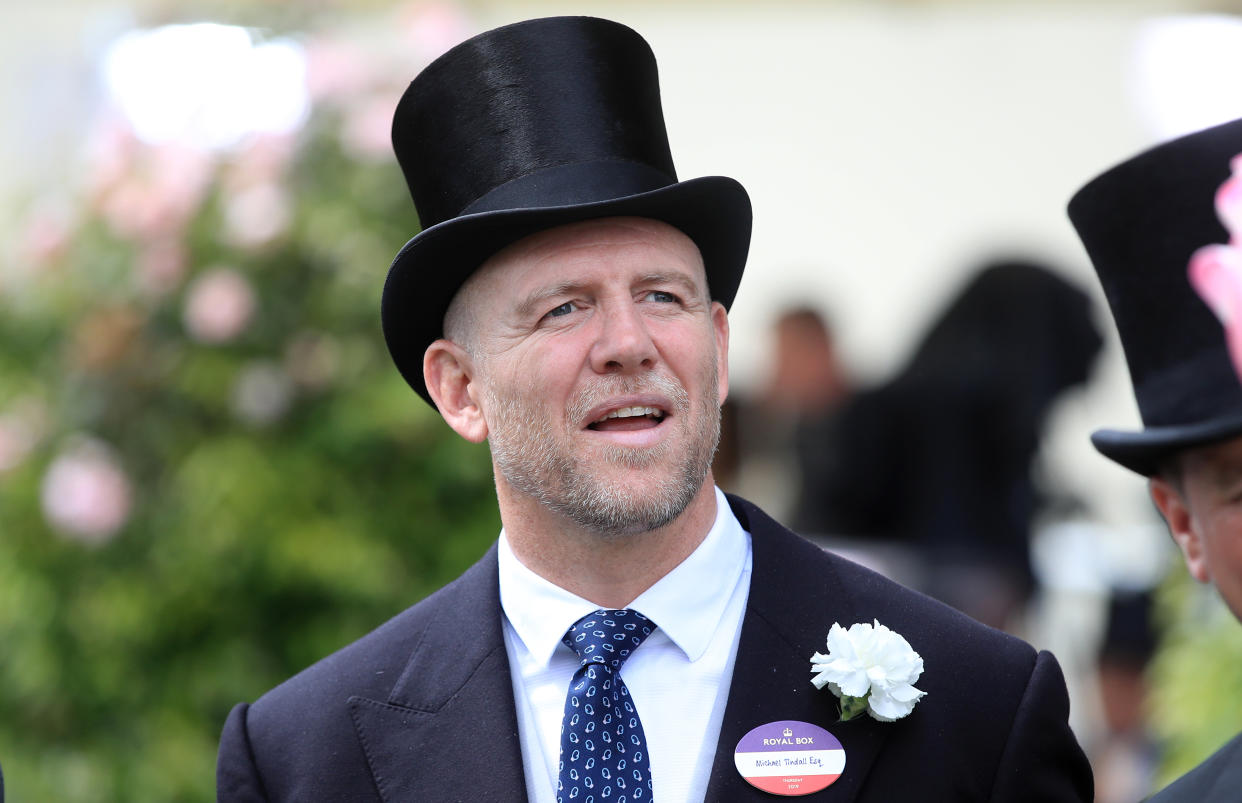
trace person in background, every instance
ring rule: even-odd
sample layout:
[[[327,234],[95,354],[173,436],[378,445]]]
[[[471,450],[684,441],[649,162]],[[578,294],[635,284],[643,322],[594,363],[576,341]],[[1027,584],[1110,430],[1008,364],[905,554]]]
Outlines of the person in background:
[[[1085,382],[1101,343],[1086,293],[1048,268],[1028,260],[1009,259],[988,263],[975,273],[932,326],[904,369],[886,384],[857,394],[839,415],[826,446],[824,472],[810,480],[804,509],[817,505],[827,533],[907,546],[917,558],[921,578],[911,578],[921,589],[993,627],[1007,627],[1026,604],[1035,587],[1029,551],[1032,520],[1043,504],[1031,474],[1050,407],[1063,392]]]
[[[1158,145],[1110,169],[1086,184],[1072,198],[1067,209],[1104,288],[1123,347],[1143,427],[1140,431],[1098,430],[1091,437],[1098,452],[1147,479],[1154,503],[1165,520],[1192,576],[1199,582],[1213,584],[1233,615],[1242,619],[1242,389],[1229,346],[1242,324],[1237,270],[1242,267],[1242,122],[1237,120]],[[1241,733],[1195,769],[1152,798],[1156,801],[1236,801],[1242,798],[1242,737]],[[1224,335],[1218,314],[1228,323]]]
[[[827,451],[832,421],[853,390],[837,348],[834,333],[825,316],[813,307],[799,305],[782,309],[769,328],[768,377],[755,396],[740,400],[732,395],[722,409],[722,439],[712,471],[721,487],[751,498],[779,518],[787,515],[799,531],[817,533],[819,521],[801,511],[801,488],[808,478],[820,476]]]
[[[720,492],[710,470],[728,378],[729,317],[749,246],[751,203],[740,183],[720,176],[677,181],[665,132],[653,53],[636,31],[602,19],[562,17],[521,22],[481,34],[452,49],[416,77],[397,106],[392,138],[423,226],[390,266],[381,307],[386,342],[402,376],[465,439],[490,445],[502,530],[494,547],[456,581],[227,717],[221,740],[217,777],[220,800],[563,801],[768,801],[777,787],[834,800],[1089,801],[1091,769],[1068,726],[1068,695],[1055,658],[808,543],[744,500]],[[800,756],[763,750],[785,744],[815,753]]]
[[[1157,766],[1158,748],[1148,726],[1149,696],[1147,671],[1156,647],[1156,633],[1152,621],[1152,591],[1115,589],[1110,593],[1103,637],[1096,656],[1096,677],[1099,690],[1103,737],[1089,752],[1096,778],[1097,803],[1133,803],[1150,790]]]

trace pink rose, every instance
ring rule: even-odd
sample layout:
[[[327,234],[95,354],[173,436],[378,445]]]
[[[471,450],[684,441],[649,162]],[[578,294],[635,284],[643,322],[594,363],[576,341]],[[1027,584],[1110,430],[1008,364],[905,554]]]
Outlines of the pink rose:
[[[140,250],[135,263],[136,283],[144,294],[156,297],[162,296],[176,288],[183,278],[187,269],[187,256],[184,244],[178,238],[163,238],[148,243]]]
[[[184,324],[191,337],[199,342],[215,344],[229,341],[241,334],[249,324],[254,312],[255,304],[254,292],[245,277],[232,268],[215,268],[198,277],[188,288],[183,313]]]
[[[131,507],[131,487],[128,479],[104,444],[93,440],[84,440],[61,453],[50,465],[43,479],[41,497],[44,514],[51,525],[68,537],[90,543],[98,543],[110,539],[126,523]]]
[[[392,150],[391,130],[392,126],[392,100],[385,93],[361,97],[345,107],[345,117],[341,137],[343,146],[353,156],[361,160],[386,160],[391,158]]]
[[[350,97],[363,90],[373,79],[368,68],[368,55],[362,48],[344,40],[319,37],[310,40],[306,47],[306,80],[308,93],[313,101],[334,100]]]
[[[400,14],[405,36],[414,47],[414,51],[428,63],[474,33],[474,27],[469,18],[456,3],[442,2],[418,2],[405,7]]]
[[[274,240],[286,231],[292,218],[291,203],[281,186],[272,181],[263,181],[229,194],[224,204],[224,226],[227,237],[232,243],[247,249],[256,249]]]

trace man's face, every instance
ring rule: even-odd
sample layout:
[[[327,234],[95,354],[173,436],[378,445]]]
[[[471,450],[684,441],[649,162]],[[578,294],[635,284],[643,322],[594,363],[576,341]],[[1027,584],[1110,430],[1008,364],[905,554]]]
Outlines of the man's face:
[[[1151,492],[1184,556],[1189,571],[1199,582],[1212,582],[1236,618],[1242,619],[1242,436],[1221,443],[1187,450],[1180,457],[1180,481],[1174,482],[1159,478],[1151,479]]]
[[[468,393],[481,412],[500,483],[593,532],[613,536],[649,531],[675,520],[705,483],[718,439],[720,407],[727,389],[727,320],[722,306],[710,301],[701,257],[693,242],[674,227],[647,219],[614,218],[559,227],[530,237],[496,255],[477,271],[463,291],[470,331],[467,337],[473,369]]]

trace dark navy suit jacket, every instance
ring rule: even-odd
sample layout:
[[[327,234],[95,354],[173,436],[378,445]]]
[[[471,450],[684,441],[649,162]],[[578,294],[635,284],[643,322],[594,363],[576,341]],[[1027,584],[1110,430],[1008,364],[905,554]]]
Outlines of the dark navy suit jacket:
[[[1151,803],[1235,803],[1242,799],[1242,734],[1241,732],[1202,763],[1151,798]]]
[[[1068,698],[1060,667],[1051,656],[803,540],[745,501],[731,496],[730,505],[753,540],[753,572],[735,668],[706,801],[771,801],[775,798],[748,785],[734,768],[736,742],[753,727],[778,720],[803,720],[829,729],[843,745],[847,763],[839,781],[805,799],[829,801],[1091,801],[1092,771],[1067,724]],[[220,801],[524,801],[526,797],[516,713],[499,606],[497,561],[494,548],[463,576],[359,640],[290,679],[250,705],[238,704],[225,723],[218,761],[218,793]],[[877,620],[903,635],[924,658],[925,671],[916,685],[927,693],[907,718],[883,724],[866,716],[838,725],[837,699],[811,685],[810,655],[824,649],[829,626]]]

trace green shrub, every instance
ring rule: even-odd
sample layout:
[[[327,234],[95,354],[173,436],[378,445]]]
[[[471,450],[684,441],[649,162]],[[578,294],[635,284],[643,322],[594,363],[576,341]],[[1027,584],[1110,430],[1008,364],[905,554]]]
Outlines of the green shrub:
[[[88,186],[69,220],[47,220],[17,269],[0,274],[0,758],[12,801],[214,800],[214,761],[219,732],[228,710],[376,626],[455,576],[486,549],[499,529],[487,449],[462,441],[399,379],[379,330],[379,297],[389,261],[418,224],[395,161],[347,150],[340,139],[347,108],[322,106],[294,142],[256,141],[225,157],[192,157],[156,151],[122,135],[115,144],[121,170]],[[279,203],[266,231],[248,231],[242,194],[259,186]],[[206,282],[217,282],[206,317],[231,309],[234,317],[194,322],[191,308]],[[175,203],[156,193],[127,209],[124,195],[154,186],[178,196]]]

